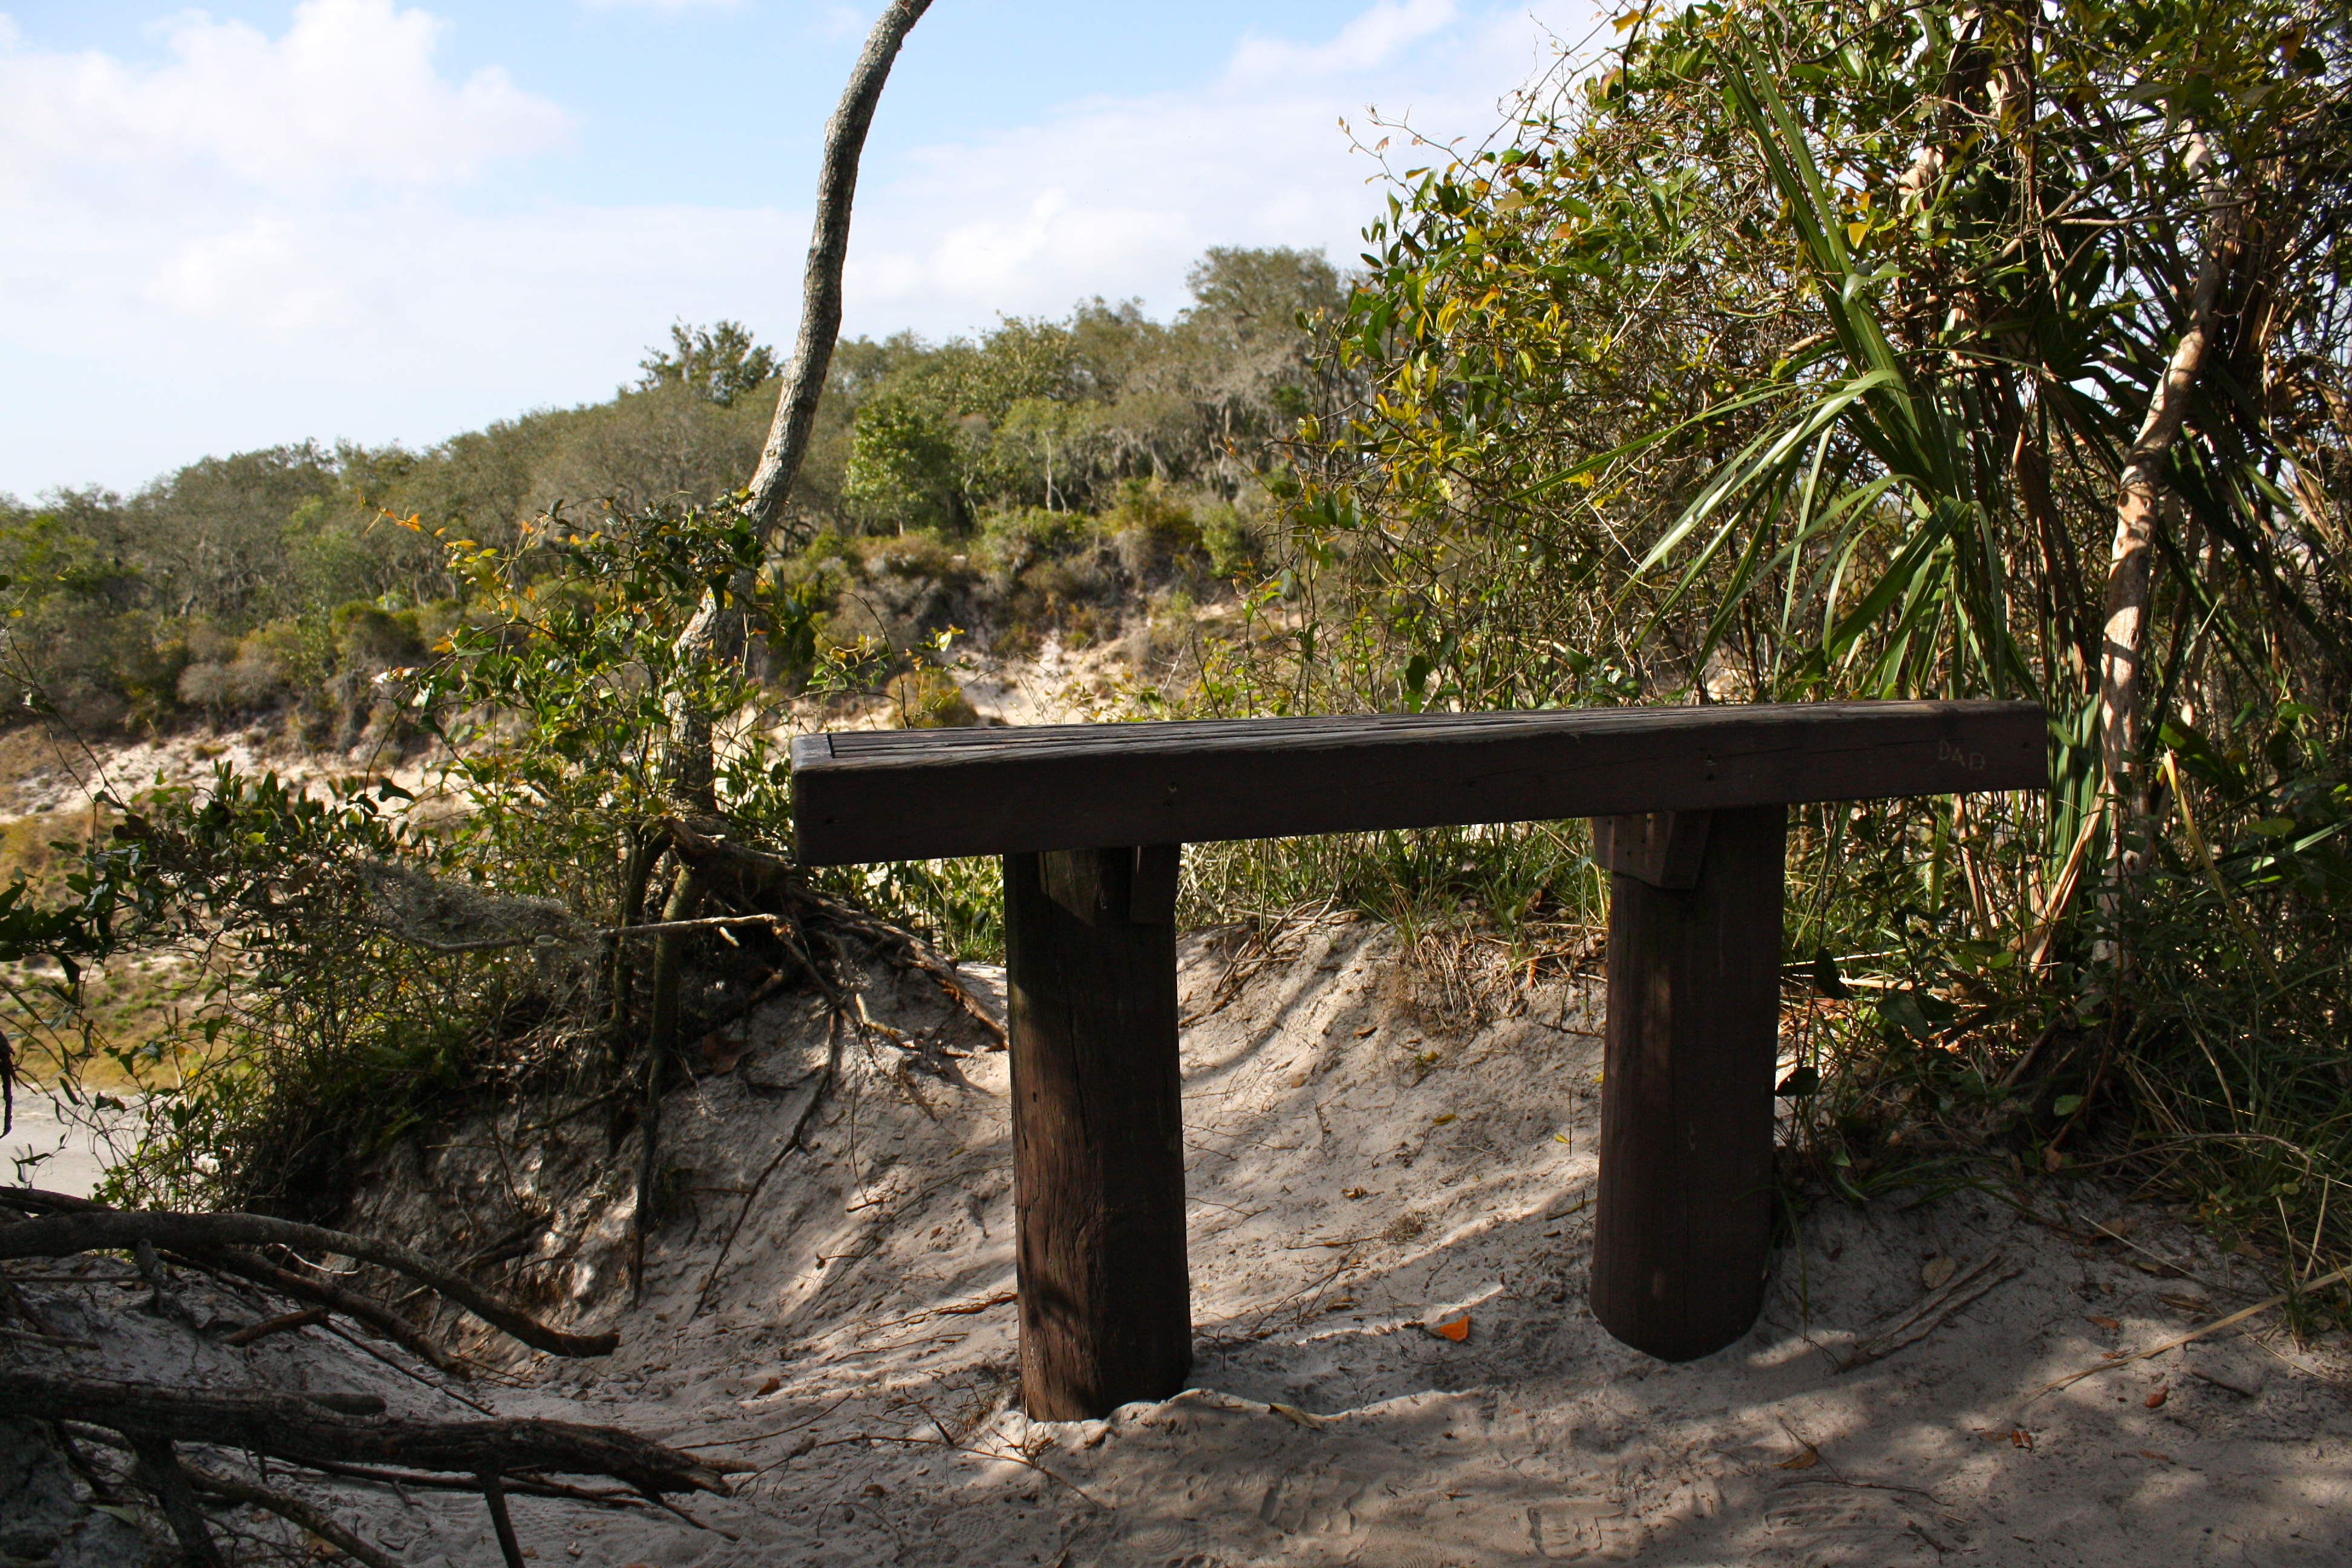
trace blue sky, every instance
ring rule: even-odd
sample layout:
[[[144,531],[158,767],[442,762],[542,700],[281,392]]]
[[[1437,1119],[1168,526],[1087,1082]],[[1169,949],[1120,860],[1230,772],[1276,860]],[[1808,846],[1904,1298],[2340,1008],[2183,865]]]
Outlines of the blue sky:
[[[131,488],[195,457],[309,437],[425,444],[497,417],[606,396],[674,320],[741,319],[779,346],[790,342],[819,136],[874,10],[824,0],[327,0],[185,10],[134,0],[82,0],[0,8],[0,491],[26,499],[68,484]],[[1054,0],[938,0],[900,57],[866,151],[846,287],[846,331],[945,335],[988,326],[1000,313],[1059,315],[1080,297],[1139,298],[1157,314],[1181,306],[1184,268],[1209,244],[1319,246],[1346,260],[1378,195],[1338,121],[1404,115],[1429,135],[1484,137],[1498,123],[1497,103],[1596,25],[1591,0],[1307,0],[1146,6]]]

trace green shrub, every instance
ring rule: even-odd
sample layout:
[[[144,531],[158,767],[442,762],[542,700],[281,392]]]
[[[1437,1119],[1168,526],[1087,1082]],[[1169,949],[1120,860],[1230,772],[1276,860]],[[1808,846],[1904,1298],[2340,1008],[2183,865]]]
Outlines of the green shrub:
[[[151,724],[160,721],[179,705],[179,682],[192,658],[186,641],[174,639],[158,644],[146,639],[143,625],[124,639],[110,672],[117,686],[128,700],[133,713]]]
[[[898,726],[906,729],[965,727],[979,723],[981,718],[951,675],[935,667],[921,667],[895,676],[886,689],[895,706]]]
[[[352,601],[335,609],[329,618],[330,636],[338,663],[344,667],[382,668],[406,663],[422,656],[425,647],[416,610],[388,611],[370,601]]]
[[[1257,532],[1231,503],[1221,503],[1205,509],[1199,517],[1199,538],[1213,574],[1222,580],[1256,573],[1264,542]]]
[[[334,643],[325,617],[317,616],[285,616],[267,623],[241,638],[233,668],[241,668],[251,672],[246,679],[250,689],[257,693],[268,684],[278,689],[316,690],[334,668]]]
[[[988,512],[981,518],[978,528],[977,553],[985,565],[1009,577],[1016,577],[1038,561],[1065,554],[1077,542],[1089,520],[1070,511],[1025,507]]]
[[[1181,567],[1202,558],[1202,532],[1192,512],[1156,480],[1127,480],[1115,507],[1103,517],[1103,527],[1110,535],[1114,549],[1129,578],[1139,585],[1162,581]]]

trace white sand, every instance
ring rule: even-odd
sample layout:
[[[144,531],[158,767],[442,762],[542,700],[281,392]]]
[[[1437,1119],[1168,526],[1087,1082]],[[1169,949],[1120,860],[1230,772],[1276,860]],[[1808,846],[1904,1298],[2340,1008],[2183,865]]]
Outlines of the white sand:
[[[33,1085],[20,1085],[16,1092],[11,1129],[0,1142],[0,1179],[77,1196],[89,1196],[103,1175],[111,1156],[101,1127],[92,1124],[92,1118],[132,1131],[131,1115],[79,1112],[73,1118],[61,1118],[49,1092]]]
[[[2039,1384],[2189,1328],[2270,1289],[2269,1275],[2088,1185],[2037,1186],[2030,1200],[2075,1234],[2025,1219],[1992,1197],[1813,1213],[1779,1265],[1762,1322],[1727,1352],[1670,1367],[1616,1344],[1585,1310],[1599,1049],[1596,994],[1555,984],[1465,1041],[1416,1026],[1387,936],[1343,925],[1317,929],[1212,1009],[1225,959],[1213,941],[1187,939],[1185,1060],[1197,1361],[1189,1392],[1094,1423],[1032,1424],[1013,1408],[1015,1320],[1003,1297],[1013,1286],[1005,1057],[987,1050],[952,1060],[955,1082],[907,1070],[908,1054],[882,1041],[852,1043],[807,1154],[787,1153],[761,1187],[704,1315],[693,1309],[721,1238],[803,1108],[824,1033],[805,1002],[771,1008],[744,1065],[669,1101],[680,1207],[655,1244],[645,1305],[592,1312],[625,1335],[608,1362],[530,1364],[520,1386],[474,1391],[502,1413],[609,1422],[761,1466],[730,1498],[687,1500],[709,1532],[663,1515],[518,1499],[518,1528],[540,1562],[600,1564],[1360,1564],[1381,1568],[1588,1560],[1659,1563],[2336,1564],[2352,1560],[2352,1428],[2342,1347],[2257,1339],[2162,1355],[2031,1400]],[[431,1198],[378,1197],[369,1229],[493,1232],[573,1168],[602,1167],[608,1194],[626,1191],[634,1145],[610,1157],[584,1128],[573,1156],[519,1163],[454,1134],[430,1156]],[[337,1503],[415,1565],[496,1561],[478,1502],[352,1489]],[[1833,1370],[1847,1346],[1927,1294],[1922,1268],[1998,1251],[2022,1269],[1912,1346],[1849,1373]],[[467,1412],[317,1339],[204,1354],[214,1373],[378,1389],[402,1407],[455,1417]],[[621,1210],[583,1202],[564,1206],[544,1250],[580,1299],[614,1303]],[[881,1021],[977,1047],[928,983],[879,980],[867,1003]],[[1472,1331],[1458,1345],[1416,1325],[1466,1306]],[[2130,1230],[2130,1244],[2082,1240],[2093,1217]]]

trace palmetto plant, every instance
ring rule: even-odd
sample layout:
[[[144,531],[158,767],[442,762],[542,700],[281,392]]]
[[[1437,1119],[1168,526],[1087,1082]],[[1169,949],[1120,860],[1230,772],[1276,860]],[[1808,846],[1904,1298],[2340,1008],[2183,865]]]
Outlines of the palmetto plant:
[[[1870,6],[1719,3],[1622,16],[1613,51],[1531,91],[1492,144],[1470,153],[1390,131],[1429,165],[1400,169],[1346,342],[1372,394],[1345,427],[1319,429],[1278,627],[1254,647],[1306,701],[1368,706],[1918,695],[2033,697],[2051,711],[2054,792],[2042,802],[1807,818],[1793,940],[1874,958],[1903,992],[1947,997],[1943,1017],[1864,1009],[1889,1034],[1967,1058],[1986,1106],[2012,1068],[2074,1076],[2031,1136],[2048,1152],[2130,1068],[2221,1107],[2231,1074],[2164,1019],[2211,1023],[2217,953],[2234,952],[2274,1034],[2340,1037],[2347,864],[2340,858],[2352,694],[2343,563],[2352,494],[2352,301],[2342,250],[2352,184],[2352,27],[2336,7],[2168,1]],[[2150,922],[2200,910],[2197,963],[2176,964]],[[1993,1014],[1948,1005],[1969,994],[2006,997]]]

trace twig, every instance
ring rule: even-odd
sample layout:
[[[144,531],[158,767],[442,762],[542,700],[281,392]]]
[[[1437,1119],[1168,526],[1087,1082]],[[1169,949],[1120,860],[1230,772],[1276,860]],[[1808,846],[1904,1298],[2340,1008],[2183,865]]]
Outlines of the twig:
[[[226,1568],[169,1438],[156,1436],[126,1434],[137,1460],[137,1476],[155,1495],[191,1568]]]
[[[143,1236],[135,1240],[134,1256],[140,1272],[152,1290],[146,1309],[156,1316],[169,1316],[193,1331],[199,1328],[195,1313],[170,1289],[163,1264],[151,1240]]]
[[[874,919],[841,901],[810,889],[800,895],[827,915],[835,924],[876,941],[904,949],[903,957],[932,978],[950,998],[984,1026],[1001,1046],[1007,1044],[1006,1026],[986,1008],[950,963],[915,934]]]
[[[95,1341],[19,1329],[0,1325],[0,1336],[15,1341],[53,1348],[91,1350],[100,1348]]]
[[[469,1478],[443,1477],[314,1459],[303,1462],[305,1468],[326,1475],[389,1486],[404,1496],[404,1489],[478,1492],[479,1484]],[[534,1477],[526,1479],[509,1475],[503,1483],[508,1493],[583,1502],[602,1507],[637,1508],[643,1500],[636,1492],[624,1489],[588,1489]]]
[[[567,1356],[607,1355],[618,1345],[617,1334],[580,1335],[551,1329],[435,1260],[399,1244],[251,1214],[188,1214],[167,1211],[100,1210],[53,1215],[0,1227],[0,1258],[66,1256],[82,1251],[136,1248],[142,1242],[183,1253],[207,1254],[239,1248],[283,1247],[299,1253],[343,1255],[390,1268],[429,1285],[439,1293],[531,1347]]]
[[[2107,813],[2105,801],[2087,816],[2058,877],[2045,894],[2032,921],[2021,930],[2020,942],[2027,969],[2039,968],[2057,929],[2066,905],[2070,902],[2080,877],[2086,851]]]
[[[415,1333],[415,1329],[386,1304],[278,1269],[253,1255],[236,1250],[215,1254],[192,1256],[170,1251],[161,1255],[174,1267],[197,1271],[257,1312],[268,1314],[273,1310],[266,1296],[275,1293],[324,1307],[375,1327],[373,1313]],[[397,1340],[389,1329],[376,1328],[377,1333]],[[349,1306],[338,1305],[337,1297],[349,1298]],[[266,1277],[284,1276],[285,1284]],[[128,1282],[116,1278],[112,1282],[126,1286]]]
[[[2179,810],[2186,833],[2210,885],[2218,896],[2224,912],[2245,943],[2263,965],[2274,984],[2285,984],[2278,963],[2238,908],[2238,901],[2220,872],[2211,851],[2197,822],[2180,782],[2174,748],[2165,748],[2162,770],[2171,785],[2174,802]]]
[[[471,1378],[464,1363],[385,1304],[335,1285],[311,1279],[268,1263],[252,1254],[230,1248],[191,1260],[211,1271],[239,1276],[294,1300],[312,1302],[361,1322],[405,1349],[425,1363],[462,1382]]]
[[[1850,1348],[1836,1370],[1842,1373],[1882,1358],[1923,1339],[1964,1307],[2023,1269],[1997,1249],[1918,1303]]]
[[[2021,1404],[2028,1404],[2046,1394],[2067,1387],[2085,1378],[2160,1354],[2232,1326],[2284,1304],[2298,1295],[2352,1278],[2352,1264],[2288,1291],[2281,1292],[2197,1329],[2139,1352],[2127,1353],[2055,1380],[2029,1393]]]
[[[536,1419],[455,1422],[333,1414],[304,1397],[270,1391],[176,1388],[22,1369],[0,1370],[0,1407],[37,1420],[86,1422],[121,1431],[132,1441],[191,1441],[246,1448],[294,1461],[385,1462],[472,1475],[487,1465],[508,1470],[607,1475],[632,1485],[659,1490],[705,1489],[726,1494],[725,1462],[702,1460],[614,1427]]]
[[[800,1146],[802,1138],[837,1073],[842,1053],[841,1013],[837,1009],[829,1015],[826,1066],[785,1140],[752,1184],[713,1259],[690,1315],[698,1316],[708,1309],[732,1246],[765,1184],[789,1154]]]
[[[583,1115],[628,1093],[630,1086],[624,1084],[592,1097],[569,1110],[557,1113],[543,1121],[523,1125],[518,1129],[515,1137],[520,1138],[536,1132],[547,1131]]]
[[[740,1536],[721,1528],[706,1523],[683,1508],[670,1501],[656,1492],[647,1491],[644,1495],[647,1501],[679,1519],[693,1528],[719,1535],[730,1542],[740,1542]]]
[[[976,1315],[1018,1300],[1018,1291],[1001,1291],[991,1296],[971,1301],[928,1310],[874,1325],[871,1331],[877,1332],[940,1316],[957,1315]]]
[[[657,935],[744,925],[782,926],[783,917],[770,913],[657,921],[629,925],[593,928],[575,940],[579,942],[630,936]],[[452,942],[435,942],[395,928],[377,926],[377,931],[425,951],[450,954],[504,950],[520,947],[560,944],[562,939],[548,933],[475,939]]]
[[[652,955],[642,1104],[639,1115],[641,1142],[634,1201],[628,1222],[628,1278],[632,1302],[642,1302],[645,1284],[645,1255],[649,1234],[657,1218],[660,1133],[665,1079],[678,1043],[678,1019],[683,948],[674,931],[659,937]],[[700,903],[709,879],[699,864],[681,858],[664,908],[665,924],[678,924]],[[686,830],[673,825],[673,838]]]
[[[781,929],[785,923],[784,917],[773,914],[753,914],[676,920],[600,929],[594,934],[603,937],[615,937],[630,935],[648,935],[747,925],[764,925]]]
[[[436,1383],[410,1368],[400,1363],[363,1341],[345,1332],[329,1320],[320,1325],[327,1332],[401,1375],[405,1376],[423,1387],[496,1419],[499,1414],[488,1406],[457,1390]],[[447,1375],[462,1376],[462,1372]]]
[[[486,1466],[478,1472],[477,1479],[479,1489],[490,1514],[497,1540],[507,1568],[526,1568],[506,1501],[499,1470],[495,1466]]]
[[[18,1281],[28,1277],[0,1274],[0,1306],[22,1320],[35,1331],[55,1337],[60,1337],[56,1327],[46,1320],[18,1288]]]
[[[693,1444],[677,1445],[681,1450],[689,1451],[722,1447],[737,1447],[774,1438],[804,1429],[859,1396],[856,1393],[842,1396],[813,1415],[787,1426],[760,1433]]]
[[[813,1445],[813,1449],[870,1442],[939,1447],[988,1460],[1009,1460],[1032,1469],[1072,1491],[1084,1500],[1105,1511],[1116,1511],[1114,1505],[1102,1501],[1075,1483],[1037,1463],[1015,1447],[1003,1452],[992,1451],[940,1438],[870,1434],[863,1434],[829,1440]]]
[[[810,977],[831,1008],[838,1010],[842,1004],[841,996],[832,981],[814,962],[805,932],[795,917],[778,928],[775,933],[779,941]]]
[[[266,1510],[323,1540],[370,1568],[403,1568],[396,1559],[371,1545],[327,1512],[303,1500],[231,1476],[222,1475],[189,1463],[184,1468],[197,1489]]]
[[[765,979],[750,993],[705,1020],[706,1037],[748,1016],[789,984],[791,974],[782,971],[771,971]],[[795,963],[800,960],[795,952]],[[781,928],[777,933],[782,938]]]
[[[236,1331],[226,1336],[224,1342],[232,1347],[245,1347],[272,1334],[296,1330],[321,1322],[330,1315],[327,1308],[315,1306],[301,1310],[275,1317]]]

